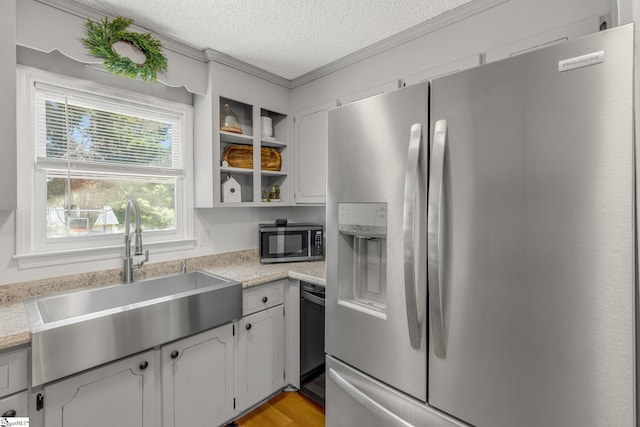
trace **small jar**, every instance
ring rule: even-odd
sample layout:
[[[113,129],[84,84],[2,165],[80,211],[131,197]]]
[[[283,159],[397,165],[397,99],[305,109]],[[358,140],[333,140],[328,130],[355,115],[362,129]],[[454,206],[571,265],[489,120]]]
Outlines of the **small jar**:
[[[234,112],[230,108],[228,104],[225,104],[220,114],[220,130],[230,132],[241,134],[243,133],[238,119]]]

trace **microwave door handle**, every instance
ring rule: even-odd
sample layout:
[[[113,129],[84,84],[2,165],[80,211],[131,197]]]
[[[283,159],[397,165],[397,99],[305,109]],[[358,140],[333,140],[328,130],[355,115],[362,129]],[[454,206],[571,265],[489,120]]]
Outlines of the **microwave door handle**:
[[[410,343],[413,349],[420,349],[422,340],[422,326],[418,310],[416,286],[416,265],[415,260],[416,254],[415,231],[416,199],[416,186],[418,175],[421,140],[421,124],[417,123],[411,126],[405,178],[403,217],[403,242],[404,264],[405,301]]]
[[[444,322],[443,291],[442,275],[440,270],[442,253],[442,231],[443,187],[445,154],[447,134],[447,120],[438,120],[435,124],[432,152],[432,162],[430,170],[428,197],[427,231],[428,273],[429,302],[431,313],[431,324],[433,336],[434,352],[437,357],[442,359],[446,357]]]
[[[311,230],[308,230],[307,233],[307,243],[308,241],[307,248],[307,256],[310,257],[311,257],[312,236],[312,234]]]

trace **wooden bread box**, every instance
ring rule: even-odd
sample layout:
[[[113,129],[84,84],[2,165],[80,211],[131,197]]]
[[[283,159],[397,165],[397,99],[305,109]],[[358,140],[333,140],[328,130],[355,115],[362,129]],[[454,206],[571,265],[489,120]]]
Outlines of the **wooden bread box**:
[[[224,151],[222,160],[227,162],[230,167],[253,169],[253,146],[239,145],[232,144],[227,146]],[[282,160],[280,152],[277,149],[269,147],[261,147],[261,169],[271,171],[281,171]]]

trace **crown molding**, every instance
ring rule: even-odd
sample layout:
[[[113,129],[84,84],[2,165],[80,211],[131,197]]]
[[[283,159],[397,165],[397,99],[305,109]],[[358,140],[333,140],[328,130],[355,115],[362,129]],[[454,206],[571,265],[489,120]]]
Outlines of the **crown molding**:
[[[95,9],[82,5],[71,0],[35,0],[35,1],[55,8],[83,19],[102,20],[106,14]],[[172,39],[162,36],[136,24],[131,27],[141,32],[150,32],[162,42],[164,48],[171,51],[202,62],[206,62],[204,55],[202,51]]]
[[[214,61],[286,88],[293,89],[367,59],[376,55],[469,17],[509,1],[510,0],[472,0],[464,5],[368,46],[300,76],[290,80],[221,52],[211,49],[199,50],[177,41],[154,34],[158,38],[162,41],[165,48],[172,51],[202,62]],[[72,0],[34,0],[82,18],[101,19],[105,14],[92,8],[77,3]],[[133,25],[143,31],[150,31],[144,28]]]
[[[213,61],[239,70],[268,81],[286,88],[291,89],[291,80],[282,77],[231,56],[212,49],[204,49],[204,55],[207,61]]]
[[[352,53],[291,80],[291,88],[295,88],[367,59],[388,50],[430,33],[484,11],[509,1],[510,0],[473,0],[468,3],[450,11],[444,13],[434,18],[409,28],[401,32]]]

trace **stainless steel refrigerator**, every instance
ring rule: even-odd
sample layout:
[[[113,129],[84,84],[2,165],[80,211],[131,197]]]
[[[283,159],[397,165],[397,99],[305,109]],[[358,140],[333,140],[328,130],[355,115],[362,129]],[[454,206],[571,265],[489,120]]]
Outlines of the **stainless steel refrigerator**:
[[[635,154],[633,130],[633,26],[612,29],[353,103],[330,111],[328,157],[326,335],[327,371],[326,410],[327,426],[476,426],[481,427],[636,426],[636,293]]]

